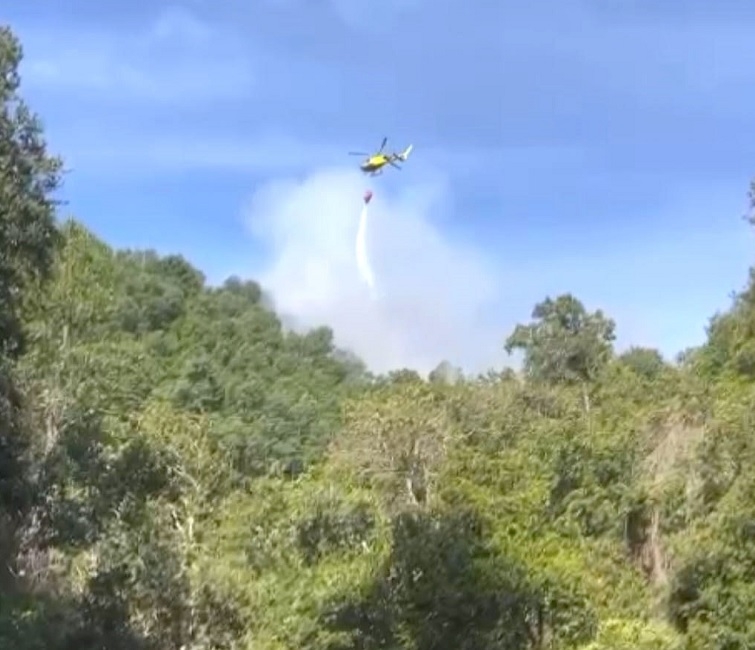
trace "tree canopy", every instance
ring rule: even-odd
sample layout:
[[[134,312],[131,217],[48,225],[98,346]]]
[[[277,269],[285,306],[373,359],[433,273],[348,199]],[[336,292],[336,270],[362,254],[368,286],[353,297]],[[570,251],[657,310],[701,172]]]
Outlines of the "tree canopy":
[[[146,250],[116,250],[75,220],[59,221],[56,198],[63,162],[48,152],[41,123],[20,96],[21,45],[9,28],[0,29],[0,646],[16,649],[273,650],[622,650],[742,650],[755,647],[755,443],[750,429],[755,397],[755,269],[729,310],[712,317],[706,343],[672,363],[650,347],[615,351],[616,323],[570,294],[544,298],[504,342],[506,350],[523,354],[522,368],[470,378],[442,358],[427,379],[406,368],[374,377],[352,353],[338,348],[327,325],[304,332],[288,331],[257,282],[234,277],[215,287],[183,257]]]

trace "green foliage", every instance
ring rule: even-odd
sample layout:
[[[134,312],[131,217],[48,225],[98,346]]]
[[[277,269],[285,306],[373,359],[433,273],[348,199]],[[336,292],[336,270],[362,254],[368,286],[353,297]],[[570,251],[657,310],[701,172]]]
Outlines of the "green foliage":
[[[23,637],[10,630],[23,628],[20,619],[25,610],[34,611],[34,604],[27,604],[23,594],[17,599],[7,598],[16,591],[15,569],[24,544],[23,522],[31,510],[35,489],[28,456],[32,433],[24,427],[23,399],[14,365],[24,351],[26,340],[22,326],[23,308],[30,288],[48,275],[55,249],[57,231],[54,226],[55,200],[51,197],[60,184],[60,161],[48,155],[38,118],[32,113],[19,94],[20,79],[18,69],[22,56],[21,44],[7,27],[0,27],[0,615],[0,641],[4,637],[21,642]]]
[[[524,353],[524,369],[532,379],[567,383],[593,381],[612,354],[615,324],[599,310],[593,313],[588,313],[581,302],[568,293],[555,299],[547,298],[535,306],[532,313],[533,323],[529,325],[518,325],[506,341],[505,348],[508,353],[520,348]]]
[[[698,372],[704,375],[713,377],[725,374],[734,374],[751,380],[755,375],[755,268],[750,268],[748,282],[744,291],[737,294],[732,307],[727,313],[717,314],[712,318],[708,328],[708,341],[700,353],[696,363]]]
[[[648,623],[638,620],[608,619],[601,627],[595,640],[584,646],[583,650],[682,650],[682,639],[669,626],[657,623]]]
[[[425,379],[409,368],[373,378],[358,358],[336,347],[331,329],[287,332],[257,282],[232,278],[214,288],[182,256],[113,249],[74,220],[55,226],[53,193],[60,183],[60,161],[47,155],[39,123],[18,95],[21,47],[9,29],[0,30],[0,607],[0,647],[153,650],[285,649],[528,650],[737,650],[755,647],[755,442],[752,435],[755,406],[755,271],[729,311],[712,319],[707,343],[668,364],[656,350],[635,347],[614,356],[614,321],[568,294],[536,304],[530,325],[518,325],[506,341],[506,350],[524,352],[523,374],[509,369],[473,379],[444,361]]]
[[[19,94],[20,79],[18,69],[22,56],[22,46],[8,27],[0,27],[0,354],[16,357],[24,349],[19,312],[25,293],[23,289],[32,281],[45,277],[51,266],[57,232],[54,226],[55,200],[51,197],[61,183],[61,161],[48,155],[39,118],[30,110]]]
[[[649,379],[657,378],[666,368],[666,364],[660,353],[653,349],[634,346],[619,356],[619,361],[630,368],[633,371],[642,377]]]
[[[385,498],[387,503],[397,504],[401,507],[406,504],[424,506],[432,502],[437,484],[436,475],[455,436],[455,431],[447,409],[431,386],[408,374],[375,389],[373,395],[365,396],[345,404],[344,431],[332,447],[334,461],[351,468],[359,478],[363,479]]]
[[[546,631],[550,638],[569,638],[568,625],[554,626],[543,592],[519,563],[495,554],[486,542],[482,524],[473,512],[459,510],[446,513],[399,514],[392,524],[392,550],[371,586],[360,600],[330,603],[323,614],[324,624],[342,634],[341,639],[328,647],[352,647],[357,643],[364,648],[403,647],[422,649],[441,648],[492,648],[511,649],[537,647],[544,643]]]

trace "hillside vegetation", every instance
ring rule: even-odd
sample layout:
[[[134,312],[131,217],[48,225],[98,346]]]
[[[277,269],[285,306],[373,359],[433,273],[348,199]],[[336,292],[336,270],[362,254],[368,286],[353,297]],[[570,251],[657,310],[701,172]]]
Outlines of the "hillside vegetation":
[[[299,650],[744,650],[755,646],[755,274],[727,312],[711,319],[707,343],[670,364],[652,349],[614,350],[615,324],[605,313],[589,311],[571,294],[543,299],[501,345],[524,356],[523,372],[460,377],[443,364],[426,381],[409,370],[373,377],[355,357],[337,349],[326,326],[301,335],[287,332],[257,283],[232,279],[214,288],[182,257],[113,249],[75,221],[58,222],[56,196],[63,164],[48,153],[40,125],[19,97],[20,44],[8,28],[0,32],[0,584],[0,647],[10,649]]]

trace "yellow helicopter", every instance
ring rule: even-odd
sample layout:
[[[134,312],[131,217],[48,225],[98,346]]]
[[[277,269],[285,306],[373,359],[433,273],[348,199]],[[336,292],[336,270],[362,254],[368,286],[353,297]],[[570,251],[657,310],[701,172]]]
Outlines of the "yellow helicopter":
[[[360,164],[360,169],[364,172],[372,176],[378,175],[383,173],[383,166],[390,165],[400,170],[400,166],[395,163],[398,161],[405,162],[413,149],[413,145],[409,145],[403,152],[397,153],[382,153],[387,141],[387,137],[385,137],[377,153],[371,154],[364,152],[349,152],[349,155],[354,155],[367,156],[365,160]]]

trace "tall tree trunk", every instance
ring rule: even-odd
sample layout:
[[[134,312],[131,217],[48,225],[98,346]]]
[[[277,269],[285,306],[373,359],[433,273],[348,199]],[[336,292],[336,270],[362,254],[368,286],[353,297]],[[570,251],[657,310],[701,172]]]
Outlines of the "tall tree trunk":
[[[582,388],[582,396],[583,406],[585,414],[589,416],[591,407],[588,388],[587,384],[583,383]]]

